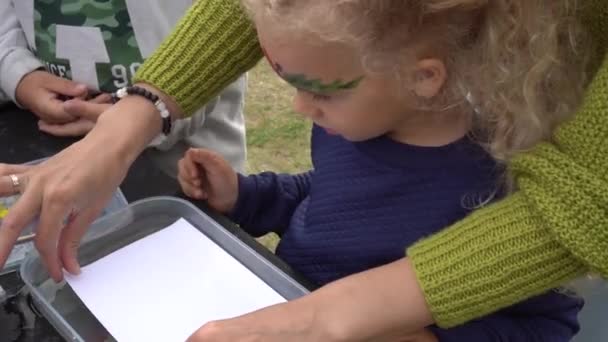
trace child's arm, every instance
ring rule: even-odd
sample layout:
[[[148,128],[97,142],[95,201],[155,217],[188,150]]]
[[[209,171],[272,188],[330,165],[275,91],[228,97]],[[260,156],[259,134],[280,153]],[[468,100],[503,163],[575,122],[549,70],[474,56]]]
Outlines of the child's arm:
[[[451,329],[441,329],[437,327],[430,327],[431,331],[436,335],[441,342],[479,341],[495,342],[504,341],[553,342],[569,342],[579,330],[577,316],[583,304],[582,299],[552,291],[539,296],[535,297],[496,313]]]
[[[41,63],[29,49],[25,35],[18,21],[14,8],[13,1],[5,0],[0,1],[0,99],[16,101],[16,97],[15,92],[18,84],[25,75],[43,66]]]
[[[260,236],[272,231],[279,233],[288,226],[291,218],[296,208],[309,194],[312,171],[294,175],[266,172],[256,175],[245,176],[239,175],[239,193],[236,205],[230,216],[233,220],[239,224],[250,234],[254,236]]]
[[[237,174],[226,160],[218,154],[212,151],[204,149],[189,149],[178,164],[178,180],[185,194],[195,199],[206,200],[210,207],[223,214],[227,214],[253,236],[258,236],[287,227],[295,209],[309,193],[310,181],[312,171],[298,175],[280,174],[267,172],[256,175],[245,176]]]

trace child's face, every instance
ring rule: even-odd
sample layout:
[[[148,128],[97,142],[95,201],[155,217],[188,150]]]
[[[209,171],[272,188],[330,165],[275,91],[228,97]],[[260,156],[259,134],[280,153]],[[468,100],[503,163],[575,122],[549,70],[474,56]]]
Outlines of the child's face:
[[[410,123],[412,116],[408,111],[405,96],[398,96],[398,82],[391,77],[374,75],[365,72],[360,63],[360,59],[352,48],[335,43],[309,44],[298,40],[288,41],[282,38],[280,43],[262,27],[258,26],[258,35],[268,60],[277,73],[297,90],[294,101],[295,110],[309,118],[332,134],[337,134],[351,141],[361,141],[387,134],[391,135]]]

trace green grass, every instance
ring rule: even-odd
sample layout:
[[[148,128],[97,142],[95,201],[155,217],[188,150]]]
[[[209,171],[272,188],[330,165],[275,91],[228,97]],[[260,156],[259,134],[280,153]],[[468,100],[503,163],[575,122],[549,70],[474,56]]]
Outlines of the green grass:
[[[310,138],[311,122],[296,114],[291,107],[294,90],[280,79],[265,62],[261,62],[249,73],[248,88],[245,109],[247,132],[248,164],[247,171],[251,173],[258,173],[264,171],[295,173],[305,171],[311,168],[310,151]],[[279,239],[275,234],[270,234],[259,239],[260,242],[273,251]]]

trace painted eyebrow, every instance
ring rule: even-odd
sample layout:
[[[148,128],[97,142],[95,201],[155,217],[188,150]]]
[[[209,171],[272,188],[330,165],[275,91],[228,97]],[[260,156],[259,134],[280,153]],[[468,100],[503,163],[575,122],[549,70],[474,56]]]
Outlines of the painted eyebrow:
[[[262,48],[264,55],[275,72],[284,80],[297,89],[306,91],[317,94],[324,94],[333,93],[342,90],[350,90],[356,88],[364,77],[360,76],[350,81],[345,81],[338,79],[328,83],[323,83],[319,78],[310,78],[306,75],[301,73],[291,73],[285,72],[282,66],[271,58],[270,57],[264,48]]]
[[[284,73],[279,74],[283,79],[296,88],[314,93],[323,94],[333,93],[342,90],[350,90],[356,88],[363,78],[362,76],[350,81],[335,80],[329,83],[323,83],[320,79],[310,78],[303,74],[291,74],[282,72]]]

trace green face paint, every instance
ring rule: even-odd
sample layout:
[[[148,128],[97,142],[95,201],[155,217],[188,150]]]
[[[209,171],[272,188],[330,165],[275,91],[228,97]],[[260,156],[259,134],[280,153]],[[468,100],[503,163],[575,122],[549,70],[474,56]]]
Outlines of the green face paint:
[[[275,72],[283,79],[295,88],[317,94],[317,93],[324,94],[331,93],[342,90],[348,90],[356,88],[363,78],[362,76],[350,81],[343,81],[339,79],[329,83],[324,83],[319,79],[309,79],[305,74],[291,74],[284,71],[281,65],[273,61],[263,48],[263,51],[268,61]]]
[[[356,88],[364,76],[360,76],[360,77],[351,81],[345,82],[340,80],[336,80],[327,84],[322,83],[319,79],[309,79],[303,74],[297,74],[281,73],[280,76],[289,83],[296,88],[314,93],[332,93],[341,90],[347,90]],[[276,64],[279,68],[280,65]]]

